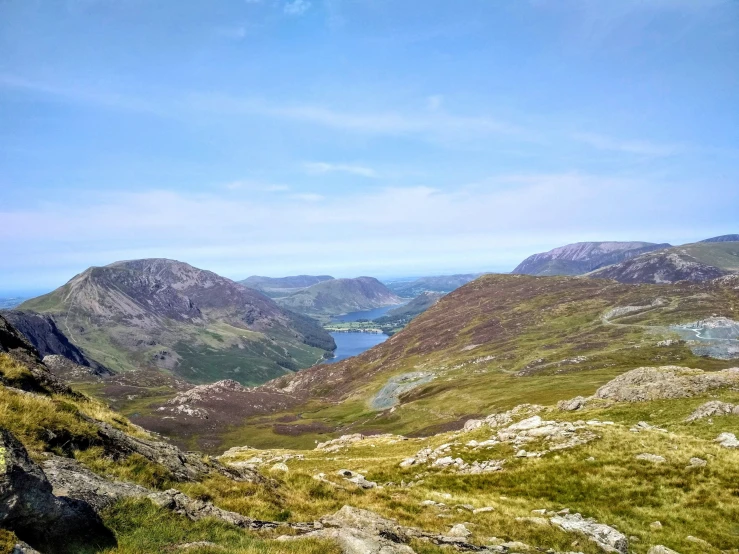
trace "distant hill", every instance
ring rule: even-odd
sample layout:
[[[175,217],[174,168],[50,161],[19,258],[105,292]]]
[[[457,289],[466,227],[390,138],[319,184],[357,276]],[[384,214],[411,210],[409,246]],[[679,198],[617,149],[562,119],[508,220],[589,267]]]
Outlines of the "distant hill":
[[[356,311],[368,310],[391,305],[403,303],[401,299],[375,278],[369,277],[360,277],[352,279],[334,279],[321,282],[288,296],[276,299],[281,306],[293,311],[315,317],[328,317]]]
[[[605,267],[588,274],[589,277],[613,279],[625,283],[672,283],[683,280],[699,282],[709,280],[739,271],[739,242],[703,242],[685,245],[642,255],[611,266]]]
[[[739,309],[739,275],[712,282],[633,286],[609,281],[576,277],[536,277],[521,275],[486,275],[445,296],[391,338],[358,356],[327,366],[318,366],[280,378],[259,387],[235,393],[226,412],[218,412],[218,395],[201,395],[187,402],[188,409],[208,409],[208,431],[196,431],[203,421],[164,405],[164,412],[174,419],[159,423],[148,417],[138,422],[157,430],[188,429],[188,433],[217,433],[218,421],[249,417],[239,430],[239,444],[266,445],[312,444],[321,434],[374,433],[390,432],[410,436],[421,436],[459,428],[475,414],[498,413],[524,402],[542,404],[588,394],[617,375],[641,366],[658,364],[713,369],[736,367],[737,360],[713,359],[697,354],[669,330],[670,325],[687,324],[715,316],[735,319]]]
[[[702,243],[709,243],[732,242],[739,242],[739,234],[728,234],[703,240]]]
[[[385,282],[386,286],[397,295],[406,298],[414,298],[424,292],[429,292],[448,293],[464,285],[483,274],[477,273],[475,274],[457,274],[453,275],[421,277],[411,281],[395,281]]]
[[[393,335],[409,323],[414,318],[424,312],[439,301],[446,294],[442,293],[425,291],[420,294],[408,303],[389,310],[386,315],[374,320],[385,333],[389,335]]]
[[[229,378],[245,384],[255,384],[285,373],[310,366],[335,348],[334,340],[314,321],[283,309],[262,294],[208,271],[201,270],[184,263],[165,259],[148,259],[113,263],[107,266],[90,268],[49,294],[24,302],[18,309],[47,314],[70,341],[88,357],[116,371],[139,369],[164,369],[194,383],[203,383]]]
[[[334,279],[332,276],[326,275],[313,276],[309,275],[299,275],[277,278],[258,276],[251,276],[239,282],[245,286],[259,291],[273,298],[287,295],[304,289],[321,282]]]
[[[649,252],[668,248],[672,245],[666,243],[660,244],[645,242],[582,242],[563,246],[544,253],[535,254],[527,258],[514,269],[512,273],[542,276],[553,275],[581,275],[605,266],[621,262]]]

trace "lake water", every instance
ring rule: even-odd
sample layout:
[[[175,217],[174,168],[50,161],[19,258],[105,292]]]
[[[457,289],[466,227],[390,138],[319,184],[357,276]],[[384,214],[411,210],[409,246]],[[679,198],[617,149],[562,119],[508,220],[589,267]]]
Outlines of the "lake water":
[[[337,348],[335,352],[336,357],[325,361],[328,363],[333,363],[358,355],[367,350],[383,342],[389,338],[386,334],[365,333],[353,332],[352,333],[338,332],[330,333],[336,342]]]
[[[395,305],[387,306],[370,310],[352,312],[339,316],[335,316],[332,320],[332,322],[352,322],[364,319],[372,320],[383,316],[390,310],[399,306]]]

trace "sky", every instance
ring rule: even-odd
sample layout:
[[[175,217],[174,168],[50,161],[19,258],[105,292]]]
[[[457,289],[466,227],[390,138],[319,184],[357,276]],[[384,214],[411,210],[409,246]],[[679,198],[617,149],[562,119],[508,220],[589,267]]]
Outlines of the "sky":
[[[50,291],[89,266],[145,257],[175,258],[238,280],[253,274],[279,276],[300,273],[389,277],[480,271],[509,271],[527,255],[572,242],[595,240],[639,240],[679,244],[739,231],[739,1],[730,0],[171,0],[0,0],[0,293]]]

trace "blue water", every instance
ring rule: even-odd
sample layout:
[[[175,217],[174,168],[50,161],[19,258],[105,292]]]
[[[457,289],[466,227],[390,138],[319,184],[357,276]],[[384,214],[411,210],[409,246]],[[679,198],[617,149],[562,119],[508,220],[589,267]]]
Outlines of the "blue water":
[[[335,316],[332,320],[332,322],[352,322],[364,319],[372,320],[383,316],[390,310],[399,306],[395,305],[387,306],[370,310],[352,312],[339,316]]]
[[[331,333],[331,335],[334,339],[337,346],[335,353],[336,357],[326,361],[326,363],[333,363],[358,355],[367,350],[383,342],[389,338],[386,334],[363,333],[355,332],[350,333],[336,332]]]

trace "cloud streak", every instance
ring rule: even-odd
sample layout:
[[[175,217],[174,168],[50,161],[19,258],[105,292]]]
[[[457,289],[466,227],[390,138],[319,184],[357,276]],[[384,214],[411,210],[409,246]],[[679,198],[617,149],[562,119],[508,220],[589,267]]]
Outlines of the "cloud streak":
[[[369,178],[377,178],[378,176],[377,172],[373,169],[365,166],[348,164],[336,164],[321,162],[311,162],[304,165],[306,171],[310,174],[344,173]]]

